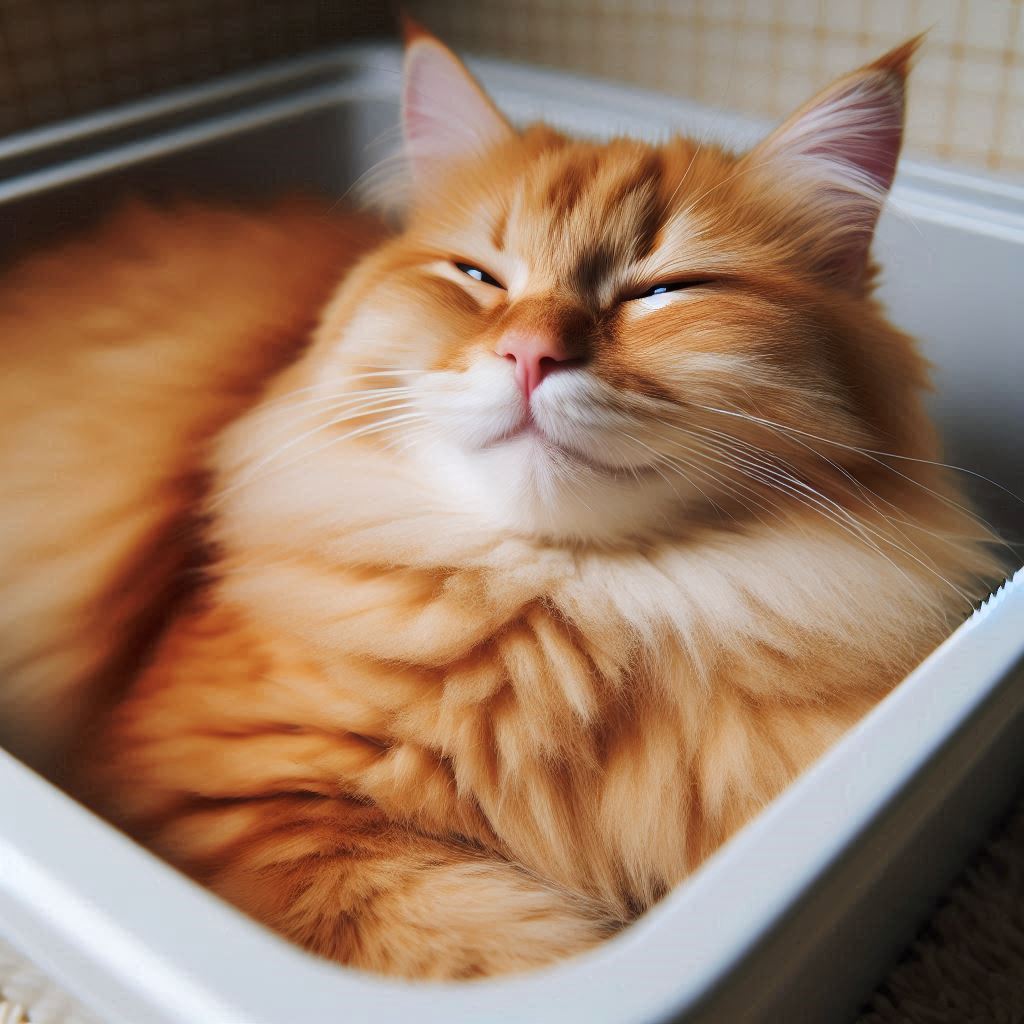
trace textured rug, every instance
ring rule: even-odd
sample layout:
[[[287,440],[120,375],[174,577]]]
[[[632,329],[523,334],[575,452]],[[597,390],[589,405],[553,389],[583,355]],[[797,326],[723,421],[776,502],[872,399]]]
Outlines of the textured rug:
[[[0,940],[0,1024],[101,1024],[58,987],[37,968]]]
[[[962,873],[916,940],[870,999],[857,1024],[1024,1024],[1024,800]],[[98,1024],[55,987],[42,974],[0,943],[0,1024]]]
[[[1024,800],[962,873],[917,939],[871,998],[868,1009],[857,1024],[1022,1024],[1024,1020]]]

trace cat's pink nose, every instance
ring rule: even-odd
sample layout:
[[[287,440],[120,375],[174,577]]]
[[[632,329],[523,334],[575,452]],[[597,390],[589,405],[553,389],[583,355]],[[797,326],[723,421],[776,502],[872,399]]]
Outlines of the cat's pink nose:
[[[514,361],[516,382],[527,401],[546,376],[554,370],[578,364],[579,360],[557,338],[540,331],[522,331],[512,330],[503,335],[495,349],[498,355]]]

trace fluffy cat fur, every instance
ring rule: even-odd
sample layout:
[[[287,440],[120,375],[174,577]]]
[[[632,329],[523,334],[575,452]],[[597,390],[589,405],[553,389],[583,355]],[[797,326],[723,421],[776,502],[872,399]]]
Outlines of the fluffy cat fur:
[[[210,454],[203,582],[176,612],[141,669],[77,754],[73,777],[86,800],[175,865],[309,950],[358,967],[411,977],[466,978],[523,970],[585,950],[633,919],[697,866],[887,692],[965,614],[996,566],[945,469],[921,402],[927,371],[911,340],[888,323],[873,298],[869,242],[898,158],[910,43],[836,83],[741,157],[682,137],[660,144],[576,141],[540,124],[515,132],[451,54],[432,37],[414,30],[407,50],[404,116],[413,197],[402,229],[357,263],[326,306],[309,347],[242,416],[234,399],[199,418],[198,441],[231,417]],[[198,387],[251,353],[242,317],[228,345],[213,321],[203,338],[228,361],[194,367]],[[173,407],[131,410],[131,424],[161,435]],[[128,463],[132,489],[122,507],[134,512],[150,484]],[[184,324],[178,346],[203,345]]]
[[[0,505],[0,742],[37,766],[49,768],[153,625],[190,553],[187,520],[201,494],[203,444],[258,396],[269,376],[296,357],[339,275],[380,238],[380,230],[366,216],[327,217],[318,202],[292,200],[254,211],[178,202],[172,209],[128,203],[86,237],[34,254],[0,277],[0,400],[6,437],[0,451],[4,498]]]

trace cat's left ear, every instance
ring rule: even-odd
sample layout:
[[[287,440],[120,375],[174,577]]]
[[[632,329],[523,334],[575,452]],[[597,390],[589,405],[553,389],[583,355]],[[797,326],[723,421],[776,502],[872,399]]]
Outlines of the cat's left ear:
[[[461,61],[436,38],[407,17],[403,22],[406,46],[402,106],[405,148],[417,187],[427,185],[450,166],[468,159],[512,138],[515,132]]]
[[[828,237],[826,269],[829,275],[857,279],[865,274],[868,251],[879,214],[893,181],[903,138],[906,81],[911,60],[923,37],[918,35],[872,63],[836,81],[798,111],[744,157],[745,161],[767,170],[775,181],[782,183],[815,218]]]

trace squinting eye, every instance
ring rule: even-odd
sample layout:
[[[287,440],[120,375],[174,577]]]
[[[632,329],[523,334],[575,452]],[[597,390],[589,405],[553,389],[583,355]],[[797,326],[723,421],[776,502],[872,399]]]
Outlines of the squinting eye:
[[[453,263],[461,272],[474,279],[481,282],[504,290],[504,286],[500,282],[487,272],[479,268],[469,264],[458,262]]]
[[[649,288],[645,291],[636,295],[630,296],[630,300],[646,298],[680,290],[705,285],[711,282],[707,279],[695,279],[688,281],[673,282],[655,285]]]

